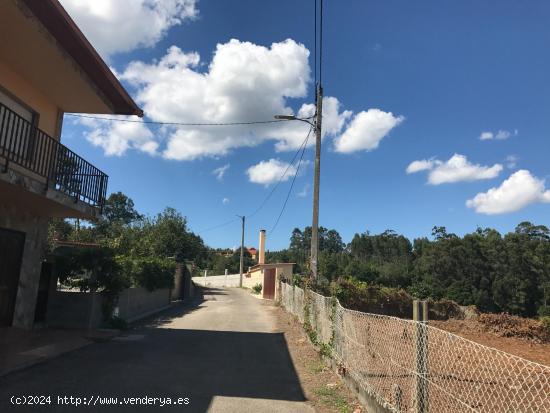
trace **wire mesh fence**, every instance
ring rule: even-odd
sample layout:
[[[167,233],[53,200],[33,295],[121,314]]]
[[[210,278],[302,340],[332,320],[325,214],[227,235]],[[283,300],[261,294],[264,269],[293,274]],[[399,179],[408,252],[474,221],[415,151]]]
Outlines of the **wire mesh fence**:
[[[308,290],[282,283],[280,301],[285,309],[307,323],[316,336],[317,342],[330,347],[332,356],[344,371],[383,406],[395,412],[550,412],[550,367],[539,364],[471,341],[421,322],[374,314],[364,313],[343,308],[337,299],[323,296]]]

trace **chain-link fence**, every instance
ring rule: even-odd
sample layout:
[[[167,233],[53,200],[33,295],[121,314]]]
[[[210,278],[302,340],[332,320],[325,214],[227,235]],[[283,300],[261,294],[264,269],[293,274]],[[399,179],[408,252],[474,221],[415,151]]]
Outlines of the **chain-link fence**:
[[[550,367],[539,364],[471,341],[456,335],[419,322],[387,316],[359,312],[343,308],[337,300],[282,283],[280,289],[280,301],[285,309],[307,323],[318,343],[330,347],[331,356],[338,362],[342,369],[383,406],[396,412],[550,412]]]

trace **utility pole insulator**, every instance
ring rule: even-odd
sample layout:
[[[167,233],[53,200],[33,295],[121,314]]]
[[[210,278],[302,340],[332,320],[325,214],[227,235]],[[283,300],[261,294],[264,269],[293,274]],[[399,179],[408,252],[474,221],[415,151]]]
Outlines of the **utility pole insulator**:
[[[320,175],[321,138],[322,132],[322,111],[323,91],[320,82],[317,86],[316,101],[316,117],[315,124],[316,146],[315,152],[314,175],[313,204],[313,212],[311,238],[311,260],[310,265],[312,281],[316,281],[318,276],[318,258],[319,238],[318,234],[319,218],[319,197]]]

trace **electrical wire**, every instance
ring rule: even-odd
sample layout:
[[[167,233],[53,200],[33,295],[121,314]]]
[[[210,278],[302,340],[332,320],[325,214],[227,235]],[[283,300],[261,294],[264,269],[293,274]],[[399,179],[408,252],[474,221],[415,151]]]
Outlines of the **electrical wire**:
[[[265,206],[267,202],[281,183],[283,182],[284,178],[291,167],[294,163],[299,153],[305,149],[311,133],[313,129],[311,126],[306,137],[300,146],[280,178],[277,183],[255,211],[247,216],[247,218],[251,218],[255,215]]]
[[[104,118],[106,117],[88,115],[69,113],[65,113],[66,116],[70,116],[75,117],[117,122],[138,123],[160,125],[187,126],[231,126],[246,125],[269,124],[284,122],[288,122],[288,119],[279,119],[260,121],[238,122],[231,122],[209,123],[195,123],[173,122],[161,122],[141,120],[128,119],[120,118]]]
[[[223,227],[228,225],[239,220],[238,218],[235,218],[231,220],[224,223],[209,227],[203,230],[197,231],[198,234],[206,232]]]
[[[303,147],[301,155],[296,168],[296,171],[292,180],[291,185],[287,194],[285,201],[277,219],[275,223],[269,232],[269,234],[272,234],[276,228],[284,212],[293,188],[295,183],[295,181],[299,172],[302,161],[304,156],[305,150],[307,146],[307,141],[309,138],[310,134],[309,132],[308,135],[306,139],[306,145]],[[311,132],[312,129],[310,129],[310,133]]]
[[[317,13],[317,1],[319,0],[314,0],[314,77],[315,81],[314,96],[316,96],[316,92],[315,88],[317,87]]]
[[[319,41],[319,84],[322,84],[322,67],[323,59],[322,61],[323,45],[323,0],[320,0],[320,14]]]
[[[297,157],[302,151],[302,157],[306,147],[311,133],[313,129],[311,126],[306,137],[294,155],[291,161],[279,179],[277,183],[255,211],[252,213],[246,216],[249,219],[255,215],[262,209],[273,194],[277,188],[283,181],[284,178],[292,165],[294,164]],[[206,228],[196,232],[199,234],[224,227],[230,224],[239,220],[238,218],[233,218],[233,219],[223,223]]]

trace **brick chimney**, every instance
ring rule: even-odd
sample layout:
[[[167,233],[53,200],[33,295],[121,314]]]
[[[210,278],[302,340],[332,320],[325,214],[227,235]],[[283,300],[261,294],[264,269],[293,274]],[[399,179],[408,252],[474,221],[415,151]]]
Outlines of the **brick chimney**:
[[[260,229],[259,241],[258,262],[260,264],[264,264],[265,262],[265,235],[266,231],[262,229],[261,231]]]

